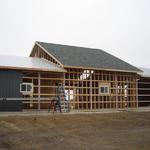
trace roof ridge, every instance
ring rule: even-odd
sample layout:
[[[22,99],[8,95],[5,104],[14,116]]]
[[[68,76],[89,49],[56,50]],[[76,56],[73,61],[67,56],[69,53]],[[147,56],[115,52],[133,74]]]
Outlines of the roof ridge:
[[[56,45],[65,46],[79,48],[87,49],[92,50],[90,49],[95,50],[100,50],[105,52],[105,50],[97,48],[91,47],[82,46],[68,45],[64,44],[50,43],[46,42],[36,41],[38,43],[42,43]]]

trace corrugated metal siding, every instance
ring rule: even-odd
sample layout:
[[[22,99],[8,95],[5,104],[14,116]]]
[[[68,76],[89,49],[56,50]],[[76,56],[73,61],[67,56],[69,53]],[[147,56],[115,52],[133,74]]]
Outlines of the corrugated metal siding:
[[[10,98],[22,97],[22,94],[20,92],[20,83],[22,83],[22,72],[11,70],[0,70],[0,97],[3,98],[3,97],[5,98],[9,97]]]

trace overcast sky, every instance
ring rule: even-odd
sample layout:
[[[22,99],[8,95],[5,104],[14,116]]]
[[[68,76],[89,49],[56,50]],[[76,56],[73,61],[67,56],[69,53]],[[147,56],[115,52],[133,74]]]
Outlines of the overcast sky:
[[[97,48],[102,49],[132,64],[136,66],[141,66],[150,68],[150,0],[0,0],[0,55],[16,55],[27,56],[29,55],[35,41],[40,41],[61,44],[80,46],[84,47]]]

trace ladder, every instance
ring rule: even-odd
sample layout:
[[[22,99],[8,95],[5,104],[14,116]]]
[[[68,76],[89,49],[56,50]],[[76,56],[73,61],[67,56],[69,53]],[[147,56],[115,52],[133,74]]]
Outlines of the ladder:
[[[57,109],[61,109],[60,112],[68,112],[69,110],[69,105],[67,100],[66,99],[65,93],[65,89],[62,83],[58,83],[56,94],[56,103],[57,105],[58,103],[58,107],[56,104],[56,109],[59,108]]]

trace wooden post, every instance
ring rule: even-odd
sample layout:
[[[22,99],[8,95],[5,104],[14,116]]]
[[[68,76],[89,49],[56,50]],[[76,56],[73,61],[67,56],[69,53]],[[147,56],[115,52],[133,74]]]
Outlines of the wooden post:
[[[90,109],[92,110],[93,109],[92,102],[92,74],[90,70]]]
[[[65,73],[63,73],[63,86],[65,89]]]
[[[41,88],[40,90],[41,84],[41,78],[40,80],[41,76],[41,74],[42,73],[38,72],[38,110],[40,110],[40,98]]]
[[[116,92],[115,90],[116,100],[116,109],[118,109],[118,84],[117,75],[115,75],[115,88]]]
[[[138,98],[138,80],[140,79],[136,79],[136,104],[137,102],[136,107],[138,108],[139,107],[138,102],[139,101]]]
[[[68,95],[68,99],[70,102],[70,85],[71,87],[70,82],[71,82],[70,78],[71,80],[70,69],[68,75],[69,73],[69,82],[68,80],[69,84]]]

